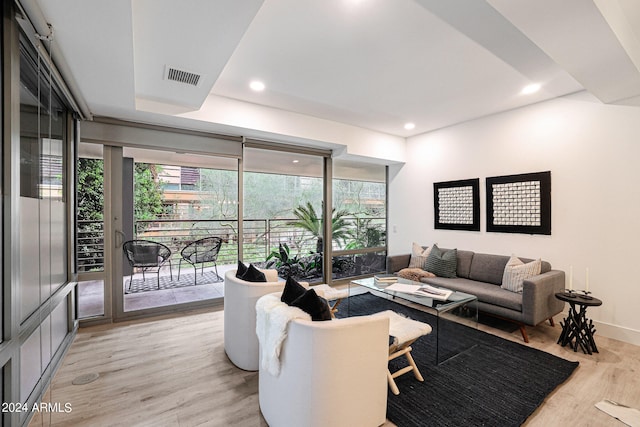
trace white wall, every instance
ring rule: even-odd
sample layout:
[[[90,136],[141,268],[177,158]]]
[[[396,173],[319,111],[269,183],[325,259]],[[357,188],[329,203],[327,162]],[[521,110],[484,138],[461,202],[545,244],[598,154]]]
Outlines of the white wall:
[[[584,93],[472,121],[411,138],[407,142],[407,165],[391,167],[389,210],[389,253],[394,254],[409,252],[412,241],[430,245],[435,242],[444,247],[465,249],[480,252],[540,258],[550,261],[553,267],[568,272],[573,265],[573,288],[585,289],[585,269],[589,267],[590,289],[603,303],[602,307],[590,308],[587,313],[597,325],[597,333],[640,345],[640,277],[633,268],[640,260],[640,109],[636,107],[603,105]],[[496,233],[486,233],[485,177],[551,170],[552,192],[552,234],[548,236]],[[481,232],[434,230],[433,182],[480,177]]]

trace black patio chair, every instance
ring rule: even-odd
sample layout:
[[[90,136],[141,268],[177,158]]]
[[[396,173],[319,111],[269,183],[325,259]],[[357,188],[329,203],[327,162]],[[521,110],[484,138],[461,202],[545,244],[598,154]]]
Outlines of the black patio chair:
[[[181,262],[184,261],[192,265],[194,269],[194,285],[197,285],[197,264],[201,264],[201,275],[203,275],[204,264],[210,262],[214,264],[217,281],[221,281],[217,268],[217,259],[223,240],[218,237],[206,237],[193,242],[184,247],[181,251],[182,258],[180,260],[178,274],[178,281],[180,277]]]
[[[143,276],[143,282],[146,280],[145,275],[145,271],[153,268],[157,268],[158,289],[160,289],[159,274],[162,267],[168,260],[171,279],[173,281],[171,267],[171,250],[163,244],[157,242],[146,240],[131,240],[123,243],[123,251],[131,267],[141,269]],[[132,277],[130,278],[129,289],[131,288]]]

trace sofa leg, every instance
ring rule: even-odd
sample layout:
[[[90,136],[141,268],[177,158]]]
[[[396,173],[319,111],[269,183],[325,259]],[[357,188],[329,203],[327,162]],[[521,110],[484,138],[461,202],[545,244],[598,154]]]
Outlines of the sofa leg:
[[[529,339],[524,325],[520,325],[519,327],[524,341],[525,343],[529,343]]]
[[[555,323],[553,317],[551,317],[548,319],[551,327],[555,327]]]

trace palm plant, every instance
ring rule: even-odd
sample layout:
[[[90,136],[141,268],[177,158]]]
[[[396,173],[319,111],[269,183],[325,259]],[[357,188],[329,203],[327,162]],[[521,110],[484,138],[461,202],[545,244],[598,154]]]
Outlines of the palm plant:
[[[386,234],[382,224],[375,224],[372,222],[373,218],[362,218],[357,221],[357,224],[353,239],[345,246],[345,249],[355,249],[375,247],[384,245]]]
[[[303,206],[299,206],[294,209],[293,213],[296,219],[287,223],[287,225],[298,227],[310,233],[317,241],[316,248],[317,253],[323,253],[323,228],[322,215],[318,216],[312,204],[308,202]],[[338,211],[334,208],[332,211],[332,239],[337,242],[343,244],[349,239],[353,238],[353,233],[349,226],[349,224],[345,218],[350,213],[345,210]]]

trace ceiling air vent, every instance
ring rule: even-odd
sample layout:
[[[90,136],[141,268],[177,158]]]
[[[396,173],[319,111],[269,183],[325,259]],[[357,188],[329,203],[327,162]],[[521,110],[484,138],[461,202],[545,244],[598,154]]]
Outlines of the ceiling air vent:
[[[168,66],[165,66],[165,79],[169,80],[187,84],[194,86],[197,86],[202,76],[198,74]]]

